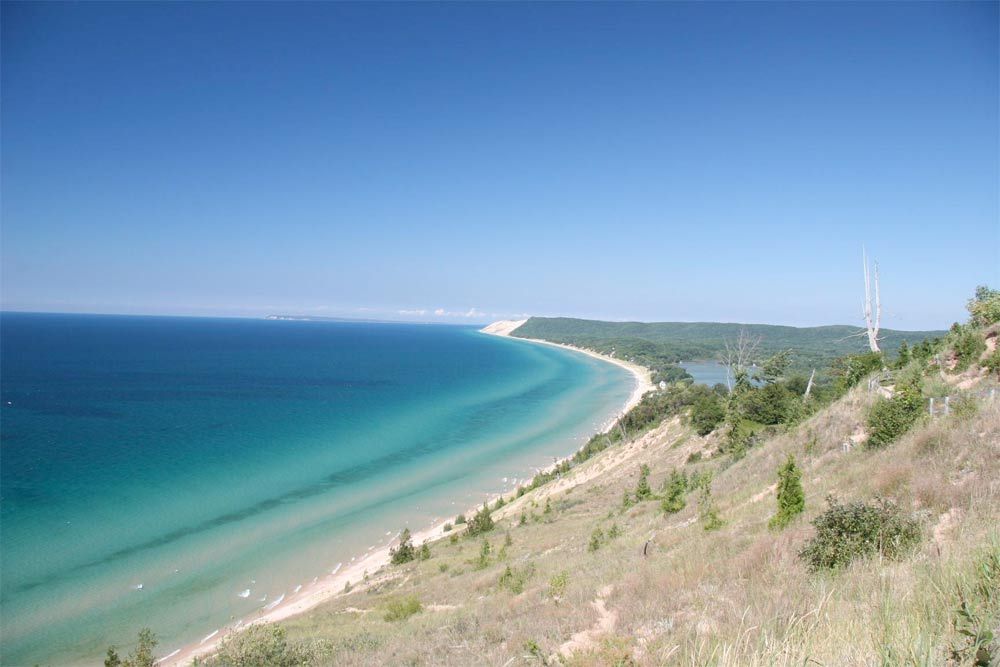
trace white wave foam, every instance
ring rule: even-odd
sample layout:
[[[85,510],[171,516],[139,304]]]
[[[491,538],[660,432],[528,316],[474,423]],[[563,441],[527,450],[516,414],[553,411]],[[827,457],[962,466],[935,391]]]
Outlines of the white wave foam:
[[[203,644],[215,636],[220,632],[217,628],[216,630],[211,633],[205,637],[201,640],[200,644]]]
[[[244,599],[249,597],[250,593],[250,589],[249,588],[237,594],[239,597],[244,598]]]
[[[180,653],[181,649],[177,649],[175,650],[169,654],[159,659],[159,661],[164,661],[168,660],[179,653]]]
[[[343,563],[339,562],[338,563],[335,567],[331,572],[331,574],[335,575],[341,568],[342,564]]]
[[[273,609],[281,603],[285,597],[283,592],[279,597],[264,607],[265,611],[268,611]]]

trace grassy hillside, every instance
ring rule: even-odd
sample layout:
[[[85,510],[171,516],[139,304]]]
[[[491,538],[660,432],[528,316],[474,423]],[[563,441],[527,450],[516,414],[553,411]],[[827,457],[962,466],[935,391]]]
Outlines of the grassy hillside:
[[[784,326],[728,323],[643,322],[609,322],[568,318],[547,318],[533,317],[513,332],[513,336],[539,339],[585,347],[608,353],[614,349],[619,356],[654,357],[668,363],[698,359],[718,359],[724,350],[726,340],[735,340],[743,327],[753,336],[760,336],[760,355],[762,359],[781,350],[792,350],[793,369],[802,370],[827,366],[833,358],[867,350],[867,339],[856,335],[861,328],[843,325],[801,328]],[[893,354],[904,340],[912,345],[922,340],[944,335],[944,331],[899,331],[882,329],[882,349]]]
[[[1000,413],[995,405],[968,419],[933,422],[915,431],[891,450],[843,449],[860,427],[859,418],[870,398],[857,390],[830,409],[729,467],[715,463],[684,464],[693,453],[712,449],[713,441],[690,436],[676,419],[625,446],[596,457],[559,481],[525,496],[496,513],[499,525],[488,537],[490,554],[480,560],[482,539],[468,538],[432,546],[432,558],[381,572],[353,592],[285,625],[291,641],[307,644],[320,664],[507,665],[571,664],[576,665],[793,665],[946,664],[954,652],[957,664],[970,664],[970,637],[964,634],[963,604],[971,608],[969,624],[996,628],[998,604],[1000,543],[995,523],[1000,511]],[[920,513],[923,538],[915,553],[902,562],[860,561],[837,573],[811,573],[797,557],[829,493],[848,500],[886,494]],[[673,468],[716,472],[711,490],[723,527],[706,532],[694,497],[678,514],[664,515],[656,501],[621,509],[622,488],[634,488],[643,462],[651,467],[650,486],[657,489]],[[790,452],[800,458],[806,495],[806,515],[779,534],[767,527],[774,510],[775,470]],[[591,548],[597,529],[605,535]]]
[[[831,404],[769,429],[763,439],[732,449],[734,428],[721,426],[701,437],[689,422],[688,402],[670,400],[672,391],[695,391],[683,384],[654,395],[659,417],[635,418],[612,439],[494,506],[484,532],[472,536],[464,525],[456,525],[449,538],[407,553],[406,561],[375,572],[319,608],[276,626],[259,627],[230,641],[212,663],[220,665],[802,665],[993,665],[1000,657],[1000,401],[992,395],[1000,368],[997,324],[971,325],[954,329],[931,355],[857,382]],[[950,395],[949,409],[929,416],[926,404]],[[742,388],[746,396],[763,395],[774,385]]]

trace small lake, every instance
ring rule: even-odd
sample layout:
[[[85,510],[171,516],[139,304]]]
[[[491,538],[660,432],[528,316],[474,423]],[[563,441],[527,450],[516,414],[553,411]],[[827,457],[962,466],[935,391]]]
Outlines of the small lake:
[[[726,385],[727,381],[728,370],[727,366],[715,361],[695,361],[693,362],[681,362],[679,365],[687,371],[694,379],[695,383],[713,386],[718,383]]]

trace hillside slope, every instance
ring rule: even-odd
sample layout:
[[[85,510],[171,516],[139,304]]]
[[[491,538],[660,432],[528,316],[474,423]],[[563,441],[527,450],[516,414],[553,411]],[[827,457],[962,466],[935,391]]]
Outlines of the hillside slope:
[[[829,665],[975,663],[967,625],[974,622],[996,630],[1000,601],[991,587],[1000,583],[1000,402],[984,400],[973,410],[923,422],[887,449],[863,448],[865,413],[879,393],[857,388],[799,425],[752,449],[740,460],[714,455],[720,435],[696,437],[678,416],[639,436],[605,451],[492,513],[498,525],[483,538],[457,537],[431,545],[431,557],[381,571],[327,605],[284,624],[292,644],[310,653],[318,664],[355,665],[390,664],[466,665],[565,664],[584,665],[630,664]],[[832,494],[846,501],[888,497],[919,518],[921,539],[914,553],[898,562],[863,558],[839,572],[812,573],[797,555],[814,531],[808,522],[825,509],[824,497]],[[623,507],[622,493],[636,488],[641,464],[649,465],[649,485],[657,491],[674,468],[694,475],[712,473],[711,502],[723,526],[711,531],[704,529],[705,500],[689,494],[684,510],[665,515],[656,499]],[[805,493],[805,514],[780,533],[767,528],[775,509],[775,471],[790,453],[799,461]]]

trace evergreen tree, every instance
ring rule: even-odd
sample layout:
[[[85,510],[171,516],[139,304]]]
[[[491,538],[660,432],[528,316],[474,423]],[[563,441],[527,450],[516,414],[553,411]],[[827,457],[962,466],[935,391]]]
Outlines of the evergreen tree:
[[[404,528],[400,536],[400,542],[397,547],[390,549],[391,564],[398,565],[414,560],[417,554],[416,550],[412,542],[411,534],[408,528]]]
[[[804,511],[805,503],[804,491],[801,482],[801,473],[796,464],[794,458],[790,453],[787,460],[778,470],[777,504],[778,510],[775,516],[770,520],[769,525],[773,528],[780,529],[788,525],[793,518]]]
[[[648,482],[648,476],[650,473],[649,465],[643,464],[640,467],[640,474],[635,493],[635,498],[637,502],[650,499],[652,496],[652,491]]]
[[[909,347],[906,341],[904,340],[899,347],[898,354],[895,366],[899,369],[903,368],[910,362],[911,358]]]
[[[494,527],[494,522],[488,507],[485,502],[483,506],[477,513],[468,523],[467,531],[468,535],[472,536],[491,531]]]
[[[661,507],[665,513],[675,513],[681,511],[686,505],[687,478],[685,474],[674,469],[665,485],[665,491],[663,499],[661,503]]]

